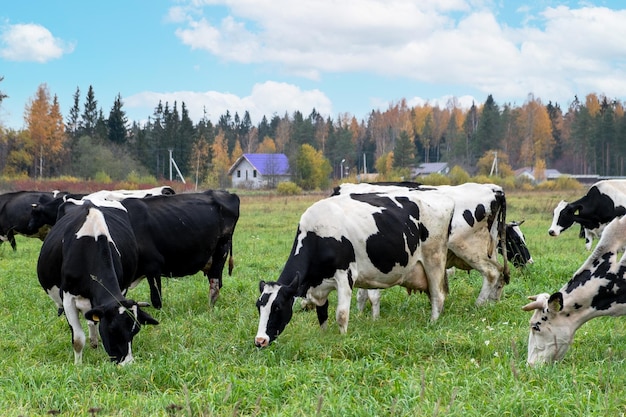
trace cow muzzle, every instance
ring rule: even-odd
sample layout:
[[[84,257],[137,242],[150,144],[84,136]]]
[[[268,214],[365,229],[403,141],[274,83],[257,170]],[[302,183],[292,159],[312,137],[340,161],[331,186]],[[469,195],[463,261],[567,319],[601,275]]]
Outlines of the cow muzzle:
[[[261,348],[266,347],[269,345],[269,338],[265,337],[258,337],[258,335],[255,339],[255,345],[257,348]]]

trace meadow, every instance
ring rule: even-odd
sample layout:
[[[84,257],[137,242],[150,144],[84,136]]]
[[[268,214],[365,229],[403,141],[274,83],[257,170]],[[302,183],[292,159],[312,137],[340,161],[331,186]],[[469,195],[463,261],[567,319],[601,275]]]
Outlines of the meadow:
[[[501,301],[481,307],[474,305],[483,279],[475,272],[457,272],[450,280],[450,292],[441,318],[430,324],[430,305],[425,294],[408,295],[402,287],[383,291],[380,320],[372,321],[369,308],[360,314],[353,299],[348,334],[340,335],[334,319],[334,296],[331,300],[329,328],[321,331],[314,313],[297,310],[283,334],[267,349],[257,349],[253,342],[259,320],[255,306],[259,279],[276,280],[291,249],[299,217],[308,206],[325,195],[292,196],[241,195],[241,214],[234,238],[235,268],[231,277],[226,274],[220,297],[214,309],[208,308],[208,283],[202,275],[163,281],[163,310],[147,309],[161,323],[157,326],[144,326],[133,342],[134,364],[122,367],[110,363],[102,347],[85,349],[82,366],[74,366],[68,325],[37,282],[36,265],[41,241],[18,237],[16,253],[6,244],[0,245],[0,415],[7,416],[374,416],[543,416],[550,415],[617,416],[626,414],[626,362],[626,342],[624,318],[598,318],[584,325],[576,334],[573,345],[560,363],[534,368],[526,366],[529,313],[521,310],[529,295],[558,290],[589,255],[575,227],[555,239],[547,235],[553,209],[560,199],[576,199],[582,192],[507,192],[508,220],[526,220],[522,227],[535,263],[524,270],[513,270],[510,284],[505,287]],[[144,281],[128,295],[136,300],[149,301],[148,285]]]

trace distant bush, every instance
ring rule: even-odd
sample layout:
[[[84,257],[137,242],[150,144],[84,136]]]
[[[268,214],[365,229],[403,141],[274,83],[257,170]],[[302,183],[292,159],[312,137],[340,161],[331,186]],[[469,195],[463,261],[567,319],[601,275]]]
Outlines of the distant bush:
[[[562,176],[554,180],[545,181],[537,185],[537,190],[575,190],[583,188],[582,184],[576,180],[570,177],[566,176]]]
[[[277,191],[279,195],[298,195],[302,193],[302,189],[298,185],[293,182],[287,181],[289,182],[282,182],[277,185]]]
[[[448,175],[450,179],[452,185],[457,185],[469,182],[470,176],[466,171],[456,164],[450,171]]]
[[[444,175],[435,173],[425,176],[416,178],[416,181],[426,185],[438,186],[441,185],[451,185],[451,179]]]
[[[112,182],[111,178],[106,172],[102,171],[97,171],[99,172],[96,172],[94,179],[97,182],[106,183],[110,183]]]

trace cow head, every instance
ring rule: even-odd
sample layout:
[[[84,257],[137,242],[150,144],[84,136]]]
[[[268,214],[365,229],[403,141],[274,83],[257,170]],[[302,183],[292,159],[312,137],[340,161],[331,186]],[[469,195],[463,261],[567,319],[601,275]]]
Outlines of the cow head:
[[[90,310],[85,313],[85,318],[99,324],[99,331],[103,346],[112,361],[121,365],[127,364],[133,362],[132,349],[131,347],[133,338],[139,331],[142,325],[148,324],[157,325],[158,321],[142,310],[139,303],[127,299],[117,302],[113,302],[106,305],[96,307]],[[141,304],[143,307],[147,304]]]
[[[553,220],[548,232],[550,236],[558,236],[562,232],[572,226],[575,221],[574,213],[578,209],[573,206],[565,201],[561,200],[555,208],[553,212]]]
[[[533,263],[532,257],[526,244],[524,235],[519,226],[525,222],[523,221],[517,222],[514,221],[507,223],[506,232],[506,247],[508,260],[512,262],[516,268],[520,268]]]
[[[570,315],[563,311],[563,296],[560,291],[551,295],[545,293],[530,297],[529,298],[532,302],[521,308],[525,311],[534,311],[533,315],[530,320],[530,330],[528,344],[528,350],[527,363],[530,365],[549,363],[561,360],[571,345],[576,327]]]
[[[276,339],[290,321],[293,313],[293,305],[300,281],[298,273],[295,280],[289,285],[282,285],[276,282],[267,282],[261,281],[259,285],[260,295],[256,303],[260,318],[257,334],[255,338],[255,345],[260,348],[267,347],[270,343]]]

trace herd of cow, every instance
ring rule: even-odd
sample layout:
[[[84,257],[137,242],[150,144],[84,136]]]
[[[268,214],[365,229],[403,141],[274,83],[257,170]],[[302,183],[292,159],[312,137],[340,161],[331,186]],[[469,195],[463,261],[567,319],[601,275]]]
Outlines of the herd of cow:
[[[259,323],[254,342],[257,347],[266,347],[277,338],[291,320],[296,297],[315,307],[320,326],[325,327],[328,320],[328,295],[337,290],[336,318],[341,334],[347,331],[353,288],[357,288],[357,306],[361,311],[369,300],[374,318],[379,317],[381,290],[397,285],[429,295],[432,322],[441,315],[448,290],[449,269],[476,270],[484,277],[476,304],[499,300],[510,276],[509,261],[518,268],[533,262],[517,222],[507,222],[505,192],[499,185],[469,183],[456,186],[427,186],[415,183],[345,183],[335,188],[332,195],[313,204],[301,216],[292,248],[277,282],[259,282]],[[232,239],[239,216],[240,197],[223,190],[178,194],[168,186],[135,191],[124,190],[79,194],[22,191],[0,195],[0,240],[8,240],[15,251],[15,233],[41,238],[43,242],[37,264],[38,281],[67,320],[71,330],[75,364],[81,363],[86,338],[80,322],[81,314],[87,319],[91,346],[98,345],[98,333],[110,360],[123,365],[132,362],[132,341],[142,325],[159,323],[142,308],[149,304],[126,298],[126,293],[145,277],[148,281],[152,306],[162,308],[161,276],[187,276],[202,271],[209,281],[210,305],[216,303],[222,283],[222,274],[227,258],[232,272]],[[595,183],[583,198],[571,203],[562,201],[555,209],[549,235],[556,236],[577,222],[591,250],[591,238],[601,238],[593,252],[568,283],[552,295],[545,293],[533,296],[523,310],[532,311],[527,360],[530,365],[561,360],[572,342],[575,331],[585,322],[600,315],[626,315],[626,256],[617,259],[626,243],[626,180],[608,180]]]

